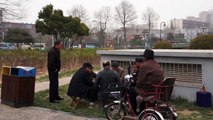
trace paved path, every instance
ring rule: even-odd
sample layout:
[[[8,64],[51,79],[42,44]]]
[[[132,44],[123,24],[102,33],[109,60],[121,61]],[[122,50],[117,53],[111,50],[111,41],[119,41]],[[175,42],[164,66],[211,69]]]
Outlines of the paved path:
[[[58,111],[48,109],[44,108],[34,107],[28,107],[20,108],[18,109],[14,108],[4,105],[0,104],[0,120],[101,120],[101,118],[97,119],[98,118],[90,118],[80,117],[72,115],[69,113]]]
[[[49,89],[49,81],[44,81],[46,82],[39,82],[35,84],[35,92],[43,91]],[[69,84],[69,83],[71,79],[71,77],[64,77],[66,78],[61,78],[59,81],[59,86],[63,86],[64,85]]]

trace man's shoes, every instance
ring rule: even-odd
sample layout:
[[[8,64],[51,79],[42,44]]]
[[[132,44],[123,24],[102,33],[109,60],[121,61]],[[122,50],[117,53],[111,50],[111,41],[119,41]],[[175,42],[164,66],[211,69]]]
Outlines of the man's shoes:
[[[96,105],[92,102],[90,102],[89,107],[89,109],[93,109],[95,106]]]
[[[63,98],[59,97],[57,98],[55,99],[57,100],[65,100]]]
[[[50,100],[52,101],[48,101],[51,103],[61,103],[57,100]]]

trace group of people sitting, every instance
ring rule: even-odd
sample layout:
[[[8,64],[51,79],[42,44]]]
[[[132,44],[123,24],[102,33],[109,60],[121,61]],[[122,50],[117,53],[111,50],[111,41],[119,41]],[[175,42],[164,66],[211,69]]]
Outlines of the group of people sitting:
[[[124,75],[125,77],[124,69],[119,66],[118,63],[114,62],[110,63],[109,61],[106,61],[102,63],[104,69],[97,74],[93,71],[93,66],[89,63],[84,63],[82,67],[75,73],[70,82],[68,90],[67,95],[72,96],[78,97],[89,100],[91,105],[97,100],[98,96],[102,96],[100,95],[107,89],[110,84],[114,83],[123,84],[124,82]],[[154,53],[152,50],[148,49],[143,53],[144,58],[136,58],[135,61],[132,66],[132,72],[134,72],[134,79],[135,83],[131,86],[133,86],[129,92],[130,92],[130,96],[132,107],[136,113],[137,104],[136,99],[137,95],[141,95],[140,90],[141,89],[146,92],[148,91],[152,91],[154,90],[145,84],[154,84],[158,85],[164,78],[163,72],[160,67],[160,66],[154,59]]]
[[[79,97],[84,99],[88,99],[92,105],[94,101],[97,100],[99,94],[100,94],[106,90],[108,86],[112,83],[120,83],[122,78],[124,78],[124,71],[120,66],[119,68],[118,63],[113,63],[111,66],[109,61],[105,61],[104,63],[103,61],[103,67],[104,69],[97,74],[93,71],[93,66],[89,63],[84,63],[82,67],[75,73],[70,82],[68,90],[67,95],[72,96]]]

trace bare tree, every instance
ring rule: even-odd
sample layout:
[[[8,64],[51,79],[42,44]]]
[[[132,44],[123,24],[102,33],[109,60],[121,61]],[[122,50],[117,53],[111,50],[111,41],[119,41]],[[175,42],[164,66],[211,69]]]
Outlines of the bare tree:
[[[84,23],[88,21],[89,20],[89,16],[85,7],[81,5],[77,4],[73,6],[71,10],[68,10],[68,14],[72,16],[80,18],[83,23],[84,21]]]
[[[133,5],[134,4],[132,4],[125,0],[124,0],[120,2],[118,6],[115,7],[116,14],[115,15],[115,20],[121,23],[123,26],[124,37],[125,45],[124,47],[127,48],[127,37],[126,28],[127,24],[128,24],[136,19],[137,19],[136,11]]]
[[[151,29],[153,29],[155,24],[158,20],[159,19],[159,15],[155,12],[153,8],[147,7],[142,16],[142,18],[145,23],[146,25],[147,23],[148,31],[148,36],[149,40],[148,47],[149,47],[149,42],[151,45],[152,40],[151,42]]]
[[[20,19],[26,16],[26,14],[24,12],[24,7],[22,6],[22,2],[25,0],[1,0],[0,3],[0,11],[2,11],[2,19],[6,20],[17,19],[15,20]]]
[[[104,37],[105,39],[104,35],[106,28],[107,30],[107,25],[111,17],[111,11],[110,7],[102,7],[101,9],[95,12],[94,17],[95,15],[95,19],[94,21],[98,26],[100,31],[99,32],[99,36],[100,42],[99,40],[99,45],[101,48],[104,47]]]
[[[22,1],[26,1],[24,0],[0,0],[0,37],[1,35],[0,39],[4,40],[4,36],[5,30],[4,23],[2,23],[6,20],[17,20],[21,19],[26,16],[26,13],[23,12],[25,11],[22,5]]]

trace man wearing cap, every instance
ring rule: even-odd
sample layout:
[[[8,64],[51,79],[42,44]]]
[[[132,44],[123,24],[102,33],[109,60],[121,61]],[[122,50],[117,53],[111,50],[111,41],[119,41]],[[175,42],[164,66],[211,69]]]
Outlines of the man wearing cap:
[[[138,60],[138,66],[139,68],[137,76],[136,85],[136,89],[132,89],[129,91],[131,102],[132,107],[135,113],[141,113],[136,111],[137,105],[140,105],[140,111],[144,109],[145,107],[145,102],[140,103],[137,103],[136,98],[138,95],[138,94],[143,95],[140,90],[141,89],[145,92],[154,92],[155,90],[154,88],[146,84],[153,84],[158,85],[164,78],[163,72],[160,67],[160,66],[154,59],[154,52],[151,50],[145,50],[144,55],[144,60],[142,63],[142,59],[136,59],[137,62]],[[139,98],[141,98],[141,97],[137,97]]]
[[[140,89],[140,88],[144,89],[142,90],[146,92],[152,92],[156,90],[152,87],[146,85],[148,84],[152,84],[157,85],[164,79],[164,75],[163,71],[162,71],[160,66],[154,59],[154,51],[149,49],[145,50],[143,57],[144,55],[144,61],[139,70],[137,80],[136,87]]]
[[[116,62],[112,62],[111,64],[112,70],[114,70],[118,75],[121,81],[123,81],[125,76],[124,69],[120,67],[118,63]]]
[[[92,70],[93,68],[91,64],[89,63],[84,63],[82,67],[83,68],[81,68],[75,73],[70,82],[67,94],[68,96],[72,96],[79,97],[85,99],[89,99],[89,100],[91,103],[95,101],[97,97],[97,91],[95,86],[94,85],[93,81],[93,77],[96,76]]]

